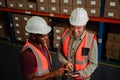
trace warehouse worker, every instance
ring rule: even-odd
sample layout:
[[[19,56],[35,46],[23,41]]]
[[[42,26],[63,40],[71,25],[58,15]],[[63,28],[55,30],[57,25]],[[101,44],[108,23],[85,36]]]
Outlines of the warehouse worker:
[[[48,39],[48,34],[51,30],[51,27],[47,25],[47,24],[43,18],[36,16],[34,16],[32,17],[28,20],[26,25],[25,28],[28,33],[30,33],[30,37],[26,42],[26,43],[23,47],[21,51],[20,57],[20,61],[21,69],[23,80],[50,80],[48,79],[53,80],[52,78],[56,77],[64,75],[63,74],[65,69],[64,68],[60,68],[56,70],[53,71],[52,68],[52,62],[50,53],[46,44],[46,40]]]
[[[68,79],[65,80],[90,80],[90,77],[93,72],[94,72],[98,65],[98,60],[97,62],[98,55],[98,51],[96,38],[95,34],[89,33],[85,30],[85,27],[89,19],[88,16],[87,11],[83,8],[75,8],[72,12],[69,18],[69,19],[71,26],[72,27],[68,28],[63,32],[61,42],[60,40],[60,45],[58,49],[58,56],[60,61],[64,66],[65,67],[69,69],[69,70],[66,74]]]

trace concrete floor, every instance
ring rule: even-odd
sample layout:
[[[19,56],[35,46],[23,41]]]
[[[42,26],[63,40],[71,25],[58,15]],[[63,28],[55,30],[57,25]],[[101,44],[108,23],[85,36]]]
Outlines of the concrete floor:
[[[18,61],[19,53],[21,49],[21,46],[17,46],[12,44],[4,43],[0,41],[0,51],[1,49],[0,56],[0,71],[1,73],[0,80],[21,80],[20,69],[20,67]],[[99,64],[98,68],[96,70],[93,74],[91,80],[120,80],[120,61],[115,61],[111,63],[111,60],[110,62],[102,60]],[[53,63],[54,69],[59,68],[60,66],[60,64],[56,57],[56,54],[52,54]],[[61,80],[61,78],[57,78],[57,80]],[[113,63],[115,62],[115,64],[111,64]]]

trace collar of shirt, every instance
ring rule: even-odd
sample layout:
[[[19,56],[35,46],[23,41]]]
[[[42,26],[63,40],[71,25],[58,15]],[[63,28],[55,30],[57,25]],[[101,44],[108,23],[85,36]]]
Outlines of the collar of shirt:
[[[84,37],[86,33],[86,30],[84,30],[81,36],[75,40],[78,40],[82,40]],[[74,40],[75,39],[72,33],[71,35],[71,39],[73,39]]]

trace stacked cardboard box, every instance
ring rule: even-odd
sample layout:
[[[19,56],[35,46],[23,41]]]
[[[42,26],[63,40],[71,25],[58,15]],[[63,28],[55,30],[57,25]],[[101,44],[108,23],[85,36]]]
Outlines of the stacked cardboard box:
[[[60,5],[59,7],[60,3],[60,0],[49,0],[49,13],[54,14],[54,13],[59,14],[60,12]]]
[[[72,11],[72,0],[60,0],[60,14],[65,15],[70,15]]]
[[[29,15],[15,14],[16,13],[12,14],[13,25],[14,29],[15,36],[17,41],[20,41],[25,42],[28,37],[29,37],[29,33],[25,31],[25,26],[27,22],[27,20],[33,15]],[[43,17],[48,24],[49,22],[49,21],[48,17]]]
[[[50,0],[37,0],[37,6],[38,12],[42,12],[49,13],[48,5],[48,1]]]
[[[53,39],[54,37],[53,46],[54,48],[58,48],[59,46],[59,45],[63,31],[66,30],[64,29],[70,26],[66,23],[62,23],[64,24],[58,24],[53,27]]]
[[[100,17],[100,12],[101,4],[101,0],[86,0],[87,3],[86,8],[88,12],[88,15],[91,17]]]
[[[24,41],[24,31],[25,31],[23,26],[22,23],[22,16],[19,14],[12,14],[13,25],[14,29],[15,36],[17,41]]]
[[[15,9],[24,10],[37,11],[37,9],[36,0],[7,0],[7,7],[10,8]]]
[[[108,33],[106,45],[106,55],[108,58],[117,59],[115,60],[120,60],[120,34],[112,33]]]
[[[38,12],[42,12],[54,14],[54,13],[59,14],[59,7],[60,1],[58,0],[37,0]]]
[[[77,7],[83,7],[88,11],[88,15],[91,17],[100,17],[100,10],[101,4],[101,0],[7,0],[7,7],[10,8],[24,10],[37,11],[39,12],[50,13],[50,16],[54,16],[54,14],[70,15],[73,9]]]
[[[105,5],[104,13],[104,17],[108,18],[119,19],[120,19],[120,1],[118,0],[106,0]]]

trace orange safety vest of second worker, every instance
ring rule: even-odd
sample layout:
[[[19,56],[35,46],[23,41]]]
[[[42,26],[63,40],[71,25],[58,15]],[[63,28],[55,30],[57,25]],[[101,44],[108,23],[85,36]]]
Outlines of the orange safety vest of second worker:
[[[95,35],[87,32],[86,33],[82,41],[78,47],[78,48],[75,54],[75,62],[74,67],[75,65],[75,71],[79,71],[82,70],[87,67],[88,63],[88,61],[89,57],[87,56],[83,56],[82,53],[82,48],[86,48],[90,49],[92,47],[92,43],[95,38]],[[68,58],[68,47],[69,45],[71,32],[70,29],[66,29],[62,35],[62,47],[63,55],[64,55],[67,60]],[[85,76],[82,78],[87,78],[90,76]],[[79,78],[78,78],[75,80],[83,80]],[[89,55],[89,52],[88,53]]]
[[[44,55],[41,53],[41,51],[38,49],[35,46],[28,42],[28,40],[26,41],[26,44],[23,46],[23,48],[22,48],[22,52],[28,48],[30,48],[33,52],[36,58],[36,61],[37,61],[37,67],[36,67],[36,72],[35,72],[35,75],[36,77],[47,73],[49,73],[48,62]],[[50,59],[52,64],[51,56],[50,56],[50,53],[49,53]],[[48,50],[47,46],[45,45]],[[49,51],[48,51],[49,52]]]

